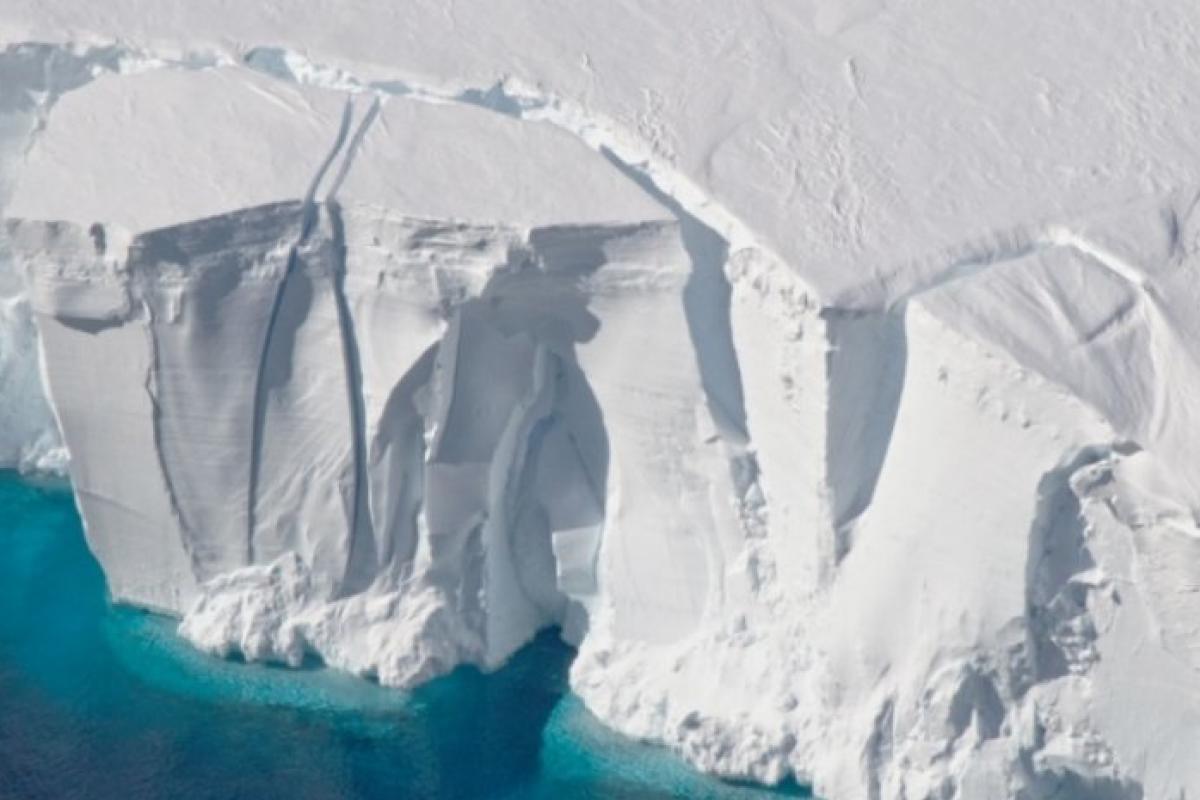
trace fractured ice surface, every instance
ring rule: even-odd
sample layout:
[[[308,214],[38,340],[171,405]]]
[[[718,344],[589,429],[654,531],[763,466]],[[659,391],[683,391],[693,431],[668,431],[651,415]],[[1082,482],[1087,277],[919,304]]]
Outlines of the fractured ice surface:
[[[668,51],[645,39],[655,24],[597,43],[586,36],[610,11],[553,10],[532,29],[461,8],[453,37],[426,35],[443,22],[424,18],[405,50],[354,20],[357,52],[325,31],[306,37],[331,63],[271,43],[296,35],[253,25],[254,3],[228,11],[244,37],[237,45],[151,49],[150,29],[207,37],[193,8],[143,14],[126,32],[139,47],[6,49],[0,68],[25,90],[0,91],[0,202],[0,462],[61,467],[60,427],[88,537],[117,599],[180,614],[183,634],[210,651],[297,664],[306,653],[390,685],[407,686],[466,662],[493,668],[542,627],[556,624],[579,649],[571,684],[593,711],[620,731],[669,744],[705,770],[769,781],[794,773],[826,798],[1173,797],[1200,791],[1200,641],[1196,633],[1197,395],[1195,163],[1169,121],[1187,84],[1187,13],[1164,3],[1135,19],[1107,1],[1095,32],[1065,5],[1027,15],[966,4],[941,10],[819,3],[794,14],[748,15],[706,3],[685,26],[661,8],[643,12],[672,30],[708,31]],[[498,51],[517,78],[494,81]],[[22,31],[23,0],[2,16]],[[1020,50],[1026,70],[994,69]],[[1116,45],[1143,50],[1135,70]]]

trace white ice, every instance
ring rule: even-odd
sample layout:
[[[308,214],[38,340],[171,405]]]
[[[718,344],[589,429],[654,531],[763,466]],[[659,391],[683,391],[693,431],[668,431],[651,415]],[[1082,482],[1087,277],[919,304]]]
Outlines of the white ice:
[[[541,628],[556,624],[579,649],[570,680],[590,708],[619,731],[670,745],[704,770],[770,782],[793,774],[827,798],[1171,798],[1200,793],[1199,469],[1190,447],[1200,433],[1195,125],[1200,11],[1187,2],[995,3],[767,2],[443,5],[248,3],[6,0],[1,11],[0,151],[0,463],[45,469],[69,467],[90,542],[118,599],[181,615],[183,634],[205,650],[294,664],[311,651],[337,667],[406,687],[468,661],[492,669]]]

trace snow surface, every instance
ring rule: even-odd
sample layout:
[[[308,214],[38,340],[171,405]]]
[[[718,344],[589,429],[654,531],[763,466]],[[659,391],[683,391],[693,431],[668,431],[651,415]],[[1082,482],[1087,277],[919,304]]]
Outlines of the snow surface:
[[[306,652],[389,685],[408,686],[465,662],[495,667],[543,626],[558,624],[579,648],[571,683],[590,708],[619,731],[670,745],[705,770],[770,782],[792,773],[827,798],[1175,798],[1200,793],[1200,683],[1197,408],[1200,386],[1194,126],[1200,16],[1191,4],[843,2],[368,4],[353,15],[333,4],[6,0],[1,6],[0,183],[0,462],[46,469],[69,467],[90,540],[118,599],[181,614],[183,634],[210,651],[297,664]]]

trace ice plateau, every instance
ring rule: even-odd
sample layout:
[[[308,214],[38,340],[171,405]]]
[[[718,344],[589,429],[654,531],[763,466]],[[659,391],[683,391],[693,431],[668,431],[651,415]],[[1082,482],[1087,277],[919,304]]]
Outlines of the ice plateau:
[[[972,3],[726,0],[709,3],[364,3],[353,15],[336,3],[0,0],[0,465],[69,472],[91,545],[116,599],[181,616],[182,635],[208,651],[296,665],[307,655],[389,685],[410,686],[466,662],[491,669],[549,625],[578,647],[570,682],[592,711],[621,732],[669,745],[705,771],[771,783],[792,775],[826,798],[1182,798],[1200,794],[1200,473],[1191,445],[1200,437],[1200,213],[1194,87],[1200,84],[1200,9],[1183,2]]]

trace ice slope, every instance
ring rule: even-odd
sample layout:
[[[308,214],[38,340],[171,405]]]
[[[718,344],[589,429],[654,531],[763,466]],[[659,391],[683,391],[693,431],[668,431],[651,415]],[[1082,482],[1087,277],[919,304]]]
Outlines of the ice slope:
[[[114,3],[100,9],[12,0],[0,12],[7,39],[92,42],[96,46],[42,50],[58,65],[26,80],[21,148],[44,119],[21,173],[6,229],[39,322],[51,391],[91,540],[120,598],[186,613],[183,631],[205,648],[293,662],[308,648],[339,666],[405,685],[465,660],[492,665],[541,625],[560,622],[580,647],[571,682],[593,711],[621,731],[670,744],[705,770],[770,781],[792,772],[827,797],[1173,797],[1200,792],[1194,590],[1197,480],[1188,444],[1195,438],[1196,164],[1190,137],[1198,17],[1190,4],[675,3],[367,7],[328,26],[321,4],[290,14],[288,4]],[[36,433],[48,422],[22,410],[13,417]]]

